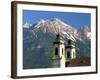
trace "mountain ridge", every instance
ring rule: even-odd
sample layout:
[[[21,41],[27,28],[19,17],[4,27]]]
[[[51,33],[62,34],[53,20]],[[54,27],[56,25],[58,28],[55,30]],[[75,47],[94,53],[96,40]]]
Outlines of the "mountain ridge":
[[[75,39],[82,40],[80,37],[83,33],[84,35],[84,36],[88,38],[89,36],[89,40],[91,38],[90,35],[90,31],[89,27],[87,26],[83,27],[79,29],[77,29],[65,23],[59,19],[57,18],[53,18],[55,19],[47,20],[47,21],[42,19],[40,20],[38,21],[40,22],[36,22],[38,23],[33,26],[31,25],[33,24],[28,24],[28,23],[26,24],[30,26],[26,28],[28,28],[32,29],[33,33],[39,28],[40,29],[44,31],[42,32],[48,32],[58,34],[56,33],[60,33],[63,37],[65,37],[69,38],[66,36],[72,37],[71,40],[73,37],[75,41]],[[84,31],[87,29],[89,29],[88,31]],[[67,35],[65,36],[63,35]]]

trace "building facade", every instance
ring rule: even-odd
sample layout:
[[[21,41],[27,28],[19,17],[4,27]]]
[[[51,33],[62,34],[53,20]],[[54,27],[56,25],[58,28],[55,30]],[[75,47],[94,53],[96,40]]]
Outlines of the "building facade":
[[[56,36],[56,39],[54,43],[53,42],[54,46],[54,50],[53,63],[54,68],[55,67],[59,67],[63,68],[66,67],[68,62],[70,62],[71,59],[75,59],[76,57],[75,43],[71,40],[69,38],[67,45],[65,45],[64,41],[60,36],[58,33]]]

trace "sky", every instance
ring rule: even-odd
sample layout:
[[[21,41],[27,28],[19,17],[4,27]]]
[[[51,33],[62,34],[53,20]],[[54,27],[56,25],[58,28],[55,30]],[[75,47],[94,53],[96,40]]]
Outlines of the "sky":
[[[23,24],[27,22],[31,24],[35,24],[37,22],[42,19],[46,20],[50,20],[54,18],[58,18],[67,24],[71,25],[72,27],[79,28],[85,26],[89,26],[90,28],[91,24],[91,14],[89,13],[85,13],[71,12],[60,12],[46,11],[41,11],[27,10],[23,10]]]

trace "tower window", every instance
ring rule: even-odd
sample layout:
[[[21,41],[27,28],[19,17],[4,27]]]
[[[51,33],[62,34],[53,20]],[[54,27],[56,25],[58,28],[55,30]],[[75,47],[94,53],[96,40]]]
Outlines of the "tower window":
[[[62,56],[63,54],[63,47],[62,49]]]
[[[70,52],[68,50],[67,54],[67,58],[70,58]]]
[[[71,45],[71,40],[68,40],[68,45]]]
[[[73,52],[73,57],[75,57],[75,52]]]
[[[73,53],[73,58],[74,56],[74,51]]]
[[[55,55],[58,55],[58,48],[55,48]]]

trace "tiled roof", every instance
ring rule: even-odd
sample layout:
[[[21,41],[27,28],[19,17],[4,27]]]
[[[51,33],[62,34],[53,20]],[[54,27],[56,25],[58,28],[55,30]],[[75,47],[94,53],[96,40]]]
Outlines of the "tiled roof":
[[[70,67],[81,66],[90,66],[91,64],[91,59],[89,58],[81,58],[79,59],[73,59],[69,62],[66,63],[66,67]]]

